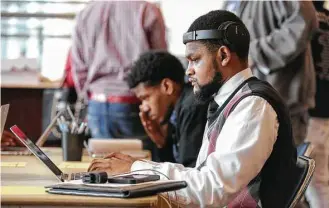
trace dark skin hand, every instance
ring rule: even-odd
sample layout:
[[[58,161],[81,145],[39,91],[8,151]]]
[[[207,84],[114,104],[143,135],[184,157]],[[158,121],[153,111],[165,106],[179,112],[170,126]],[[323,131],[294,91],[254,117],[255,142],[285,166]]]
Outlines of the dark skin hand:
[[[131,157],[131,156],[120,153],[112,153],[101,159],[94,159],[91,163],[88,169],[88,172],[96,171],[101,172],[107,172],[108,175],[115,175],[130,172],[132,164],[138,159]]]
[[[148,117],[147,112],[144,112],[142,106],[140,106],[140,111],[139,115],[143,126],[146,132],[151,139],[157,146],[158,148],[162,148],[165,145],[168,128],[168,124],[160,126],[159,122],[152,120]]]

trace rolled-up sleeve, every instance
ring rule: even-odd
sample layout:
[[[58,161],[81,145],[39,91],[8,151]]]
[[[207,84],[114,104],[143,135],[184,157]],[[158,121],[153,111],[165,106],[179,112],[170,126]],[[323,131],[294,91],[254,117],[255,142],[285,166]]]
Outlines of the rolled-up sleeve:
[[[269,103],[262,98],[254,96],[250,96],[241,101],[227,119],[217,140],[215,151],[208,156],[206,163],[200,170],[193,168],[186,168],[181,165],[170,163],[160,163],[136,161],[132,166],[132,170],[153,169],[167,175],[170,179],[177,180],[184,180],[189,184],[187,188],[177,191],[179,201],[189,207],[219,207],[226,206],[242,189],[246,187],[249,183],[261,170],[271,153],[278,134],[278,126],[277,115]],[[200,152],[200,154],[208,154],[205,152]]]

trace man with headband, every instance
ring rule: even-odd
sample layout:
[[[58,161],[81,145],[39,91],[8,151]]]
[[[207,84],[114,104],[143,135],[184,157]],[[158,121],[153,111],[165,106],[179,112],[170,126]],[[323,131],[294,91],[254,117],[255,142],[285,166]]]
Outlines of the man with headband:
[[[205,132],[195,168],[187,168],[181,165],[170,163],[157,163],[137,160],[129,156],[116,153],[102,160],[93,161],[89,170],[94,171],[105,171],[109,174],[146,169],[152,169],[160,172],[175,180],[184,180],[189,184],[187,188],[177,191],[179,203],[185,204],[189,207],[246,207],[250,208],[263,207],[284,207],[291,196],[288,192],[290,181],[294,178],[296,159],[296,150],[293,143],[289,115],[286,107],[276,91],[267,83],[259,80],[253,76],[248,66],[248,55],[250,39],[249,33],[242,21],[233,13],[222,10],[217,10],[208,13],[196,19],[189,28],[182,41],[186,44],[186,57],[189,63],[186,73],[194,88],[194,93],[200,102],[210,101]]]

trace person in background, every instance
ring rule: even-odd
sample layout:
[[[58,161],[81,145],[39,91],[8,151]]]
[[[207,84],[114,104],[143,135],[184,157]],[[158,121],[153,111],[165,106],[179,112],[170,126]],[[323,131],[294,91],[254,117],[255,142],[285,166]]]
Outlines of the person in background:
[[[311,208],[329,208],[329,99],[328,95],[329,89],[329,61],[328,63],[329,55],[329,11],[324,6],[324,1],[312,1],[317,11],[317,16],[319,23],[319,29],[315,34],[312,40],[312,51],[316,75],[316,85],[315,108],[310,110],[310,116],[311,116],[308,128],[307,140],[310,141],[314,148],[311,157],[315,159],[316,165],[314,175],[310,184],[306,192],[306,196]]]
[[[159,163],[143,160],[142,161],[120,153],[112,154],[103,159],[95,160],[90,164],[88,171],[105,171],[110,175],[131,171],[142,171],[148,169],[154,170],[146,173],[160,173],[166,175],[169,179],[187,181],[188,187],[177,191],[177,199],[173,193],[172,197],[188,207],[245,207],[252,208],[261,207],[272,208],[286,207],[286,203],[291,196],[287,189],[292,185],[291,179],[296,178],[296,148],[294,148],[289,113],[283,101],[271,85],[256,78],[248,67],[248,57],[250,38],[249,33],[242,21],[233,13],[223,10],[216,10],[201,16],[192,23],[183,39],[186,46],[185,55],[189,62],[186,73],[193,86],[194,93],[198,101],[203,102],[210,101],[207,116],[207,122],[195,168],[187,168],[180,164],[170,163]]]
[[[173,162],[182,164],[187,167],[194,167],[201,146],[205,125],[207,121],[207,104],[197,104],[193,94],[192,87],[184,83],[185,70],[180,62],[176,57],[165,51],[152,51],[142,54],[135,63],[127,80],[130,88],[134,91],[136,95],[142,102],[140,109],[140,117],[145,130],[149,136],[159,149],[160,162]]]
[[[72,53],[72,74],[79,100],[84,98],[88,100],[88,114],[87,118],[92,137],[97,138],[141,138],[146,136],[145,132],[138,115],[140,101],[129,88],[125,80],[126,76],[130,72],[133,61],[137,59],[141,53],[145,52],[151,49],[167,49],[165,37],[165,25],[159,8],[154,4],[144,1],[92,1],[76,16],[76,25],[73,32]]]
[[[74,81],[72,75],[72,56],[71,47],[68,52],[65,64],[64,71],[64,76],[63,87],[72,88],[74,88]]]
[[[297,145],[303,142],[306,138],[308,118],[308,109],[314,107],[315,85],[315,76],[310,43],[313,32],[317,29],[317,23],[315,11],[311,1],[228,1],[224,3],[224,8],[235,13],[246,24],[251,36],[249,59],[249,65],[253,72],[257,77],[270,83],[280,94],[285,101],[289,108],[291,116],[293,128],[293,134]]]

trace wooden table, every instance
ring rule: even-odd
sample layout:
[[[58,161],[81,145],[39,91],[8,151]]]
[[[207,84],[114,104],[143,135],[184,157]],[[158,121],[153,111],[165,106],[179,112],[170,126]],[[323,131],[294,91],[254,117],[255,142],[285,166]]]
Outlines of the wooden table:
[[[165,207],[166,203],[159,196],[155,196],[127,199],[112,198],[96,197],[73,196],[49,194],[45,192],[44,186],[53,184],[59,182],[52,174],[49,169],[44,166],[35,156],[1,156],[1,162],[2,169],[1,176],[1,205],[5,207],[36,206],[42,207],[46,206],[79,207],[161,207]],[[83,157],[83,162],[79,162],[63,163],[61,154],[59,150],[46,148],[46,152],[50,159],[66,173],[75,172],[81,172],[86,170],[91,159],[86,156]]]

